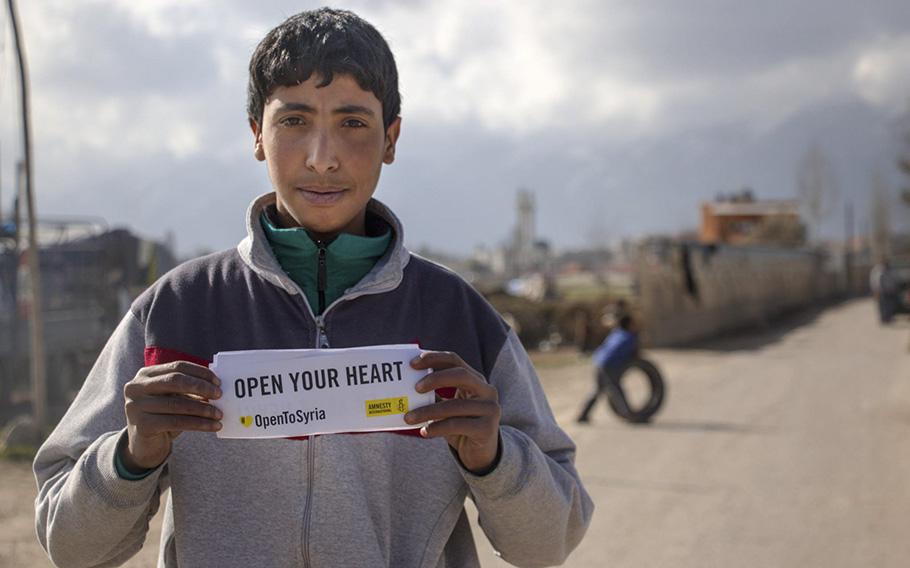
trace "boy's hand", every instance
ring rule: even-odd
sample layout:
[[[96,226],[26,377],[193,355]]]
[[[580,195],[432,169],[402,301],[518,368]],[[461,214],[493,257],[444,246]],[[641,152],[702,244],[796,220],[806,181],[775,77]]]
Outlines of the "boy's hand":
[[[455,353],[427,351],[411,361],[411,366],[416,370],[434,369],[416,384],[416,390],[421,393],[443,388],[456,388],[453,399],[443,399],[434,404],[412,410],[405,415],[405,421],[410,424],[433,421],[421,429],[421,434],[426,438],[444,437],[457,454],[465,468],[475,473],[488,470],[496,457],[499,443],[499,430],[501,411],[496,388],[487,383],[480,373],[470,367]]]
[[[124,386],[125,408],[128,426],[128,444],[124,446],[120,457],[127,469],[136,472],[155,468],[165,460],[170,452],[173,439],[183,431],[197,431],[210,432],[220,430],[222,413],[208,402],[221,397],[220,380],[211,370],[203,366],[183,361],[143,367],[132,380]]]

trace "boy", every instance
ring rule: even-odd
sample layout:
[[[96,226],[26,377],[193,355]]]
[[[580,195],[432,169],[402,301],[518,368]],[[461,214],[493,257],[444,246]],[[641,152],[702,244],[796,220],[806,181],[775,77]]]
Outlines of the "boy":
[[[266,162],[274,191],[255,199],[247,212],[247,236],[237,248],[191,261],[169,273],[136,300],[108,343],[67,414],[36,456],[35,470],[40,490],[36,503],[38,535],[43,546],[58,565],[99,566],[121,564],[141,547],[161,491],[169,486],[159,566],[436,566],[475,566],[479,563],[462,502],[469,494],[476,503],[484,531],[506,560],[519,565],[560,564],[582,537],[594,508],[573,467],[574,445],[556,424],[532,368],[516,337],[482,298],[452,273],[410,254],[403,246],[402,225],[389,209],[372,198],[382,165],[393,163],[400,126],[396,65],[386,42],[371,25],[349,12],[324,9],[295,15],[265,36],[251,59],[248,110],[256,159]],[[407,413],[407,423],[434,422],[408,435],[385,433],[313,436],[305,439],[235,440],[215,438],[221,416],[210,402],[220,396],[220,380],[205,366],[218,351],[271,348],[342,347],[417,342],[427,351],[411,363],[416,369],[434,369],[416,387],[421,392],[447,388],[455,397]]]
[[[613,401],[621,416],[626,417],[630,416],[630,410],[624,393],[619,383],[621,376],[638,351],[638,340],[633,320],[623,302],[619,307],[614,317],[618,319],[618,325],[612,330],[604,341],[595,351],[592,358],[596,368],[595,385],[594,391],[585,404],[577,420],[580,424],[590,422],[590,414],[600,394],[607,394]]]

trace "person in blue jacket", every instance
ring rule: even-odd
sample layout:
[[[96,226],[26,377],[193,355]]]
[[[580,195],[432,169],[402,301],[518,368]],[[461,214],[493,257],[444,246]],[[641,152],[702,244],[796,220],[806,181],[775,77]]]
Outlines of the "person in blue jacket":
[[[582,411],[576,421],[586,423],[590,421],[589,415],[601,394],[606,394],[614,403],[619,413],[624,416],[628,416],[630,411],[627,401],[619,383],[620,378],[630,362],[638,355],[638,337],[632,317],[627,314],[620,314],[618,322],[618,326],[613,329],[604,341],[595,351],[592,358],[596,369],[595,378],[596,382],[594,391],[585,404]]]

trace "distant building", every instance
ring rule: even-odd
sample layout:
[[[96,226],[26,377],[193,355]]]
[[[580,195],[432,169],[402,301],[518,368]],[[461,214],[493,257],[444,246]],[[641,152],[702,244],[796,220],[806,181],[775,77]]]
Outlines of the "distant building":
[[[536,234],[536,202],[534,194],[528,189],[519,189],[517,194],[516,207],[516,224],[513,230],[511,242],[506,246],[505,255],[507,262],[506,270],[513,276],[519,276],[531,272],[544,270],[550,255],[549,243],[543,240],[538,240]]]
[[[805,243],[806,230],[799,213],[799,202],[795,200],[755,200],[750,189],[728,197],[720,196],[717,201],[702,204],[701,209],[702,217],[698,240],[706,244],[727,244],[742,245],[753,244],[784,246],[799,246]]]

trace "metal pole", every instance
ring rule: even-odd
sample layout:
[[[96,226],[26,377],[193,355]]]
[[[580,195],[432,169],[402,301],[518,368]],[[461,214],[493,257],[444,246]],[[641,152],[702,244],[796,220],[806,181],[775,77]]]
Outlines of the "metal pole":
[[[853,272],[852,268],[853,260],[853,242],[854,222],[853,218],[854,214],[853,208],[853,204],[851,200],[847,200],[845,211],[845,235],[844,258],[844,267],[846,283],[846,292],[848,297],[854,295],[853,284]]]
[[[33,168],[29,113],[28,71],[18,24],[18,18],[14,0],[8,0],[10,18],[20,77],[20,89],[25,170],[25,194],[29,231],[28,249],[29,279],[31,291],[30,314],[31,367],[33,415],[36,427],[42,430],[46,423],[46,403],[45,360],[39,251],[37,240],[36,221],[36,211],[33,182]]]
[[[15,245],[14,249],[17,255],[21,252],[22,225],[21,204],[21,198],[24,193],[25,179],[25,165],[21,160],[16,163],[16,174],[15,195],[13,205],[13,220],[15,227],[14,237]]]

